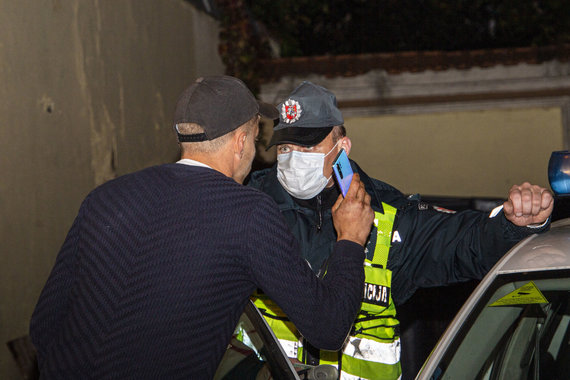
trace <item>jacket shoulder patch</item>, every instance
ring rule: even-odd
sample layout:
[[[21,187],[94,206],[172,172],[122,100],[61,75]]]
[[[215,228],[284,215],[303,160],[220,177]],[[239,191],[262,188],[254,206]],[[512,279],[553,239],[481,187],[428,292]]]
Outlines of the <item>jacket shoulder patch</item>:
[[[454,214],[456,213],[456,211],[448,209],[438,206],[432,206],[432,208],[436,211],[441,213]]]

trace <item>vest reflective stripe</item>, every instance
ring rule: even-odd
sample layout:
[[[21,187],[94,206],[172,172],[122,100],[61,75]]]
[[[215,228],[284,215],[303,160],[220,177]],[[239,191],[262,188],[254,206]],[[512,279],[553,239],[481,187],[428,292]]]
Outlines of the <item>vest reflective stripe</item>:
[[[400,340],[398,339],[389,343],[382,343],[369,339],[362,339],[351,337],[343,352],[345,354],[355,358],[372,358],[373,361],[388,364],[397,364],[400,360]]]
[[[343,352],[341,373],[340,380],[353,379],[376,380],[394,380],[401,377],[401,372],[399,364],[400,358],[400,340],[398,339],[390,343],[379,343],[372,340],[358,342],[358,338],[351,337]],[[338,365],[338,360],[331,356],[328,361],[321,357],[320,364],[325,364]],[[368,360],[364,359],[364,356],[368,357]],[[375,357],[375,361],[370,359]],[[335,351],[333,354],[338,355]]]
[[[399,324],[396,315],[396,310],[391,297],[391,271],[386,268],[391,242],[393,225],[397,209],[382,202],[384,213],[375,212],[375,218],[374,223],[377,230],[374,252],[372,260],[366,259],[364,264],[365,280],[361,310],[355,321],[354,328],[342,352],[341,379],[368,379],[395,380],[401,378],[400,355],[400,341],[394,330]],[[299,342],[296,359],[302,360],[302,345],[299,341],[302,337],[283,313],[273,302],[263,295],[252,296],[256,305],[262,312],[278,339],[287,341],[287,346],[293,347],[295,342]],[[330,364],[338,366],[339,352],[321,350],[319,356],[321,364]]]
[[[295,358],[298,356],[299,348],[299,341],[293,341],[281,339],[278,339],[286,355],[291,358]]]

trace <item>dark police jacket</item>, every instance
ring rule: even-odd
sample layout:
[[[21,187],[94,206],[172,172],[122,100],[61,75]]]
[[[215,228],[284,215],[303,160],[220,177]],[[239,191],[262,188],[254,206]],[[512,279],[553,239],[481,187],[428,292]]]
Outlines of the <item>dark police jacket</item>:
[[[369,176],[352,160],[353,170],[358,173],[371,199],[372,209],[382,212],[382,202],[397,208],[387,266],[392,272],[392,298],[396,304],[401,304],[411,297],[418,288],[441,286],[481,278],[487,273],[497,260],[521,239],[531,234],[548,230],[549,223],[540,228],[518,227],[509,222],[501,211],[493,216],[486,212],[471,210],[455,212],[422,202],[419,195],[406,196],[390,185]],[[319,274],[329,256],[337,237],[332,220],[331,207],[338,195],[336,188],[326,189],[314,198],[306,201],[295,199],[285,191],[278,181],[275,167],[252,173],[248,185],[267,193],[276,201],[291,230],[302,246],[302,254],[315,273]]]

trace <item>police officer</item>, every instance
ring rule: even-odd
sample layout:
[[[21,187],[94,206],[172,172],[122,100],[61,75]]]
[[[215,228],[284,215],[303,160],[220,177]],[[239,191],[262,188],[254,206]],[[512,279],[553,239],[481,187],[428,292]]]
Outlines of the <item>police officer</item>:
[[[472,210],[456,212],[425,204],[418,195],[407,197],[390,185],[369,176],[352,160],[352,170],[358,173],[372,199],[371,203],[375,213],[374,227],[366,246],[365,275],[362,304],[349,337],[342,349],[337,352],[313,349],[303,338],[281,310],[265,294],[256,294],[256,303],[282,343],[289,356],[310,364],[333,364],[339,367],[342,379],[397,379],[401,376],[399,322],[396,318],[396,305],[405,302],[418,288],[445,285],[482,277],[504,253],[526,235],[547,230],[554,199],[548,190],[526,183],[511,188],[507,202],[489,214]],[[302,255],[318,277],[326,277],[327,264],[336,236],[331,215],[331,207],[339,193],[332,177],[332,162],[342,148],[350,154],[351,142],[345,132],[344,121],[334,95],[326,89],[310,82],[303,82],[279,105],[280,119],[274,130],[269,146],[277,145],[277,163],[272,168],[254,172],[248,184],[270,195],[277,203],[290,228],[302,247]]]

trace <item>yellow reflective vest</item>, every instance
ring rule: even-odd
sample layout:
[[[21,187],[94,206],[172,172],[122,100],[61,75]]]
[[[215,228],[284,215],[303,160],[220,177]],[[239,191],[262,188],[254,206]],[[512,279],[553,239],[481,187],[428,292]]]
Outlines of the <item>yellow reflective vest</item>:
[[[392,233],[396,209],[388,204],[382,203],[384,213],[376,212],[374,222],[376,233],[371,237],[376,239],[372,259],[364,261],[365,280],[361,310],[357,316],[352,330],[342,350],[338,352],[321,350],[319,354],[320,364],[329,364],[338,366],[342,379],[373,379],[390,380],[397,379],[401,376],[400,357],[400,340],[397,330],[399,323],[396,317],[396,310],[391,295],[391,271],[386,268],[392,239]],[[279,340],[288,356],[306,362],[303,350],[303,338],[279,307],[264,294],[256,293],[252,298]]]

